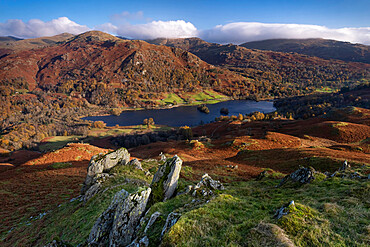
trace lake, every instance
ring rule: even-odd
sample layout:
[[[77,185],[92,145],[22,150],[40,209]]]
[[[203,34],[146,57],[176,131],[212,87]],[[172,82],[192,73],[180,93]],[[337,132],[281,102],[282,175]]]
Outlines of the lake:
[[[272,112],[276,110],[273,106],[273,101],[261,101],[257,102],[248,100],[232,100],[213,104],[206,104],[210,111],[208,115],[197,110],[197,106],[181,106],[168,109],[152,109],[148,110],[126,111],[122,112],[119,116],[109,115],[111,116],[94,116],[82,118],[86,120],[97,121],[103,121],[109,126],[115,126],[116,124],[123,126],[137,125],[142,124],[145,118],[153,118],[156,125],[157,124],[177,127],[186,125],[191,126],[195,126],[204,123],[209,123],[215,120],[215,118],[221,116],[220,112],[221,108],[228,108],[229,112],[228,116],[234,115],[251,113],[257,111],[265,113]]]

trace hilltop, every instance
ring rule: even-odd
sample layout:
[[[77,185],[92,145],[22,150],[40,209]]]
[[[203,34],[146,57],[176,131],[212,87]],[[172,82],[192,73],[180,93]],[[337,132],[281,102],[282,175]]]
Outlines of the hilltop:
[[[370,46],[359,44],[355,44],[348,42],[343,42],[334,40],[322,39],[269,39],[271,40],[266,40],[243,43],[240,46],[250,49],[268,50],[272,51],[281,52],[291,52],[328,59],[334,59],[341,60],[349,62],[355,62],[370,63]]]

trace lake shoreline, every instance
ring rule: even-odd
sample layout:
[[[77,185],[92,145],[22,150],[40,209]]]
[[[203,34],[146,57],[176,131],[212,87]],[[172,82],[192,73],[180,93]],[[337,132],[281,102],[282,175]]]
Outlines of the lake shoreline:
[[[118,124],[120,126],[125,126],[142,124],[143,120],[147,118],[153,118],[156,124],[165,125],[173,127],[177,127],[185,125],[192,126],[197,126],[197,125],[211,122],[222,115],[220,112],[221,108],[229,108],[229,116],[241,114],[245,115],[257,111],[267,113],[275,111],[276,109],[273,105],[273,101],[263,101],[241,100],[229,100],[227,101],[216,102],[212,104],[206,104],[202,102],[198,104],[188,105],[181,104],[158,108],[150,109],[135,109],[123,111],[120,115],[102,114],[98,116],[91,116],[82,118],[83,120],[94,121],[103,121],[109,126],[114,126]],[[198,110],[197,105],[205,104],[210,110],[210,114],[203,113]]]

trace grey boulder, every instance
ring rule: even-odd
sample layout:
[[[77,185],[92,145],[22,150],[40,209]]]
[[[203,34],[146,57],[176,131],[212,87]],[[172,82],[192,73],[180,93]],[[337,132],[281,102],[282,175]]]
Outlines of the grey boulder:
[[[143,170],[141,163],[138,159],[132,159],[127,165],[134,167],[136,169]]]
[[[142,216],[145,211],[148,200],[151,193],[151,188],[129,195],[123,202],[118,204],[113,219],[112,229],[109,236],[109,240],[110,246],[126,246],[130,244],[133,240],[135,236],[136,232],[136,228],[139,223]]]
[[[171,229],[173,225],[175,225],[177,221],[178,221],[182,214],[178,213],[171,212],[168,216],[167,218],[164,226],[161,233],[161,238]]]
[[[161,202],[171,198],[176,190],[181,169],[182,165],[182,161],[176,154],[172,159],[168,159],[164,164],[160,166],[153,179],[151,185],[152,193],[149,204],[151,205],[157,202]]]
[[[87,241],[89,246],[107,246],[109,242],[109,237],[112,227],[117,208],[119,204],[123,203],[129,194],[126,190],[122,189],[122,190],[116,193],[110,205],[107,210],[105,210],[95,223],[90,233]]]
[[[123,148],[119,148],[119,149],[104,155],[100,154],[98,155],[94,155],[91,159],[87,169],[87,175],[82,189],[81,194],[84,194],[95,181],[94,180],[98,175],[108,171],[112,168],[117,165],[125,165],[129,162],[130,158],[130,154],[128,153],[127,149]]]

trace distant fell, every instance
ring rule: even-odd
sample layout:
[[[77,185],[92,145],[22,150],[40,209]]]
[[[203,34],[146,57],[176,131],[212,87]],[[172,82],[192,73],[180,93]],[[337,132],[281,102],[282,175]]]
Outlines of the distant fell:
[[[314,56],[326,59],[336,59],[351,62],[355,62],[370,63],[370,46],[365,45],[326,39],[271,39],[259,41],[249,42],[241,44],[240,46],[252,49],[267,50],[281,52],[293,52],[307,55]]]
[[[75,36],[74,35],[69,33],[64,33],[57,35],[48,37],[44,37],[28,39],[21,39],[9,36],[5,37],[0,37],[0,49],[4,49],[16,51],[21,50],[35,49],[39,48],[52,46],[57,44],[60,42],[66,41],[71,38]]]
[[[21,40],[23,39],[11,36],[0,36],[0,42],[9,42]]]

